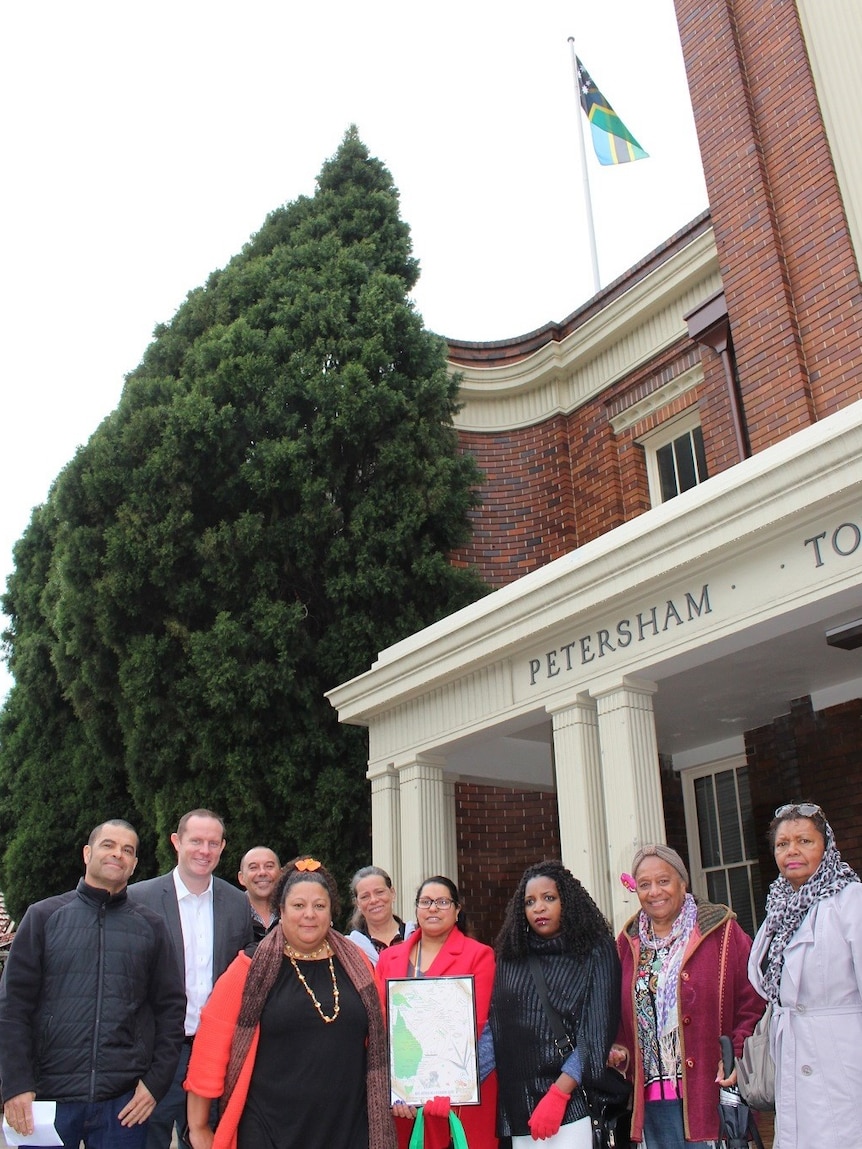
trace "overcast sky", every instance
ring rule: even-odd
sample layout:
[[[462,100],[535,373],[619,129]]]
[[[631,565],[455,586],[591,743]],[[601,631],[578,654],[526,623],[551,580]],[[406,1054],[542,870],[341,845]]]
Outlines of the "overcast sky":
[[[3,351],[0,568],[2,584],[12,568],[12,548],[58,473],[119,399],[124,375],[138,364],[156,323],[169,321],[187,293],[230,259],[276,205],[313,192],[315,177],[351,122],[393,175],[423,274],[413,296],[428,328],[469,341],[512,337],[568,315],[593,294],[577,142],[577,109],[568,38],[575,35],[578,55],[651,158],[616,168],[600,169],[586,139],[602,281],[607,284],[703,210],[707,203],[672,0],[603,0],[602,4],[481,0],[303,4],[265,0],[152,0],[138,4],[113,0],[30,0],[4,7],[0,20],[2,296]],[[0,668],[0,698],[10,681]]]

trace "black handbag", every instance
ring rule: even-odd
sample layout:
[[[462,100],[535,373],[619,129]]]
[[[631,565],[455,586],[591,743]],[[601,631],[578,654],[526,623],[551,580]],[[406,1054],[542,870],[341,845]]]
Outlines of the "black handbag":
[[[598,1079],[582,1086],[591,1124],[594,1149],[626,1149],[630,1143],[630,1100],[633,1086],[616,1070],[607,1066]],[[560,1016],[550,1003],[546,982],[538,957],[534,954],[529,954],[530,970],[542,1005],[552,1029],[558,1051],[565,1058],[574,1050],[577,1040],[567,1033]]]

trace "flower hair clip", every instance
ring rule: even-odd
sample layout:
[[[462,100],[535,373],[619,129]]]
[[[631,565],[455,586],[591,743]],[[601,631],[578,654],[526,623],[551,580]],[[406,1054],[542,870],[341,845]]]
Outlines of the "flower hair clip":
[[[306,858],[295,861],[295,869],[302,872],[312,872],[321,868],[321,862],[312,858]]]
[[[629,891],[633,892],[637,889],[635,878],[630,874],[625,872],[620,874],[620,880],[622,885]]]

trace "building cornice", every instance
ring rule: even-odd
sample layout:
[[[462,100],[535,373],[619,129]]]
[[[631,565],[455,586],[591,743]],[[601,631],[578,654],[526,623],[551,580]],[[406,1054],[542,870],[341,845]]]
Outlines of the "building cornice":
[[[489,366],[450,361],[450,369],[460,377],[459,402],[463,405],[455,418],[455,426],[461,431],[496,432],[535,424],[555,415],[575,410],[676,342],[689,339],[684,314],[722,286],[712,228],[707,228],[624,290],[617,293],[599,311],[589,313],[562,339],[554,339],[550,328],[547,341],[522,358]]]
[[[783,440],[673,500],[643,514],[574,551],[381,652],[371,670],[327,693],[342,721],[365,725],[375,717],[504,659],[564,627],[572,617],[587,615],[631,596],[634,587],[660,586],[685,567],[717,559],[731,548],[738,553],[782,529],[788,519],[807,514],[858,487],[858,461],[862,452],[862,405],[861,401]]]

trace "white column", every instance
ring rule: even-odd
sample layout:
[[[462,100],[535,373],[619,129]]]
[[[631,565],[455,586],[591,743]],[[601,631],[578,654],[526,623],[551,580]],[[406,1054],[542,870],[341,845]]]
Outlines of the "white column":
[[[378,766],[370,766],[367,775],[371,785],[372,863],[386,870],[392,878],[396,891],[401,892],[401,872],[400,798],[398,776],[391,763]]]
[[[579,694],[572,705],[552,713],[554,753],[562,860],[584,886],[606,915],[612,912],[611,888],[608,867],[608,847],[601,776],[601,761],[596,702],[586,694]]]
[[[634,851],[645,842],[665,842],[665,829],[656,733],[652,698],[657,688],[656,683],[625,677],[619,685],[596,693],[598,724],[602,761],[602,773],[608,842],[608,856],[613,908],[613,926],[618,929],[639,906],[635,895],[626,890],[619,881],[619,875],[629,869]]]
[[[440,873],[457,881],[457,858],[455,848],[454,787],[444,779],[444,756],[421,754],[403,763],[396,763],[400,798],[401,874],[400,903],[410,916],[413,897],[418,886],[427,877]]]

